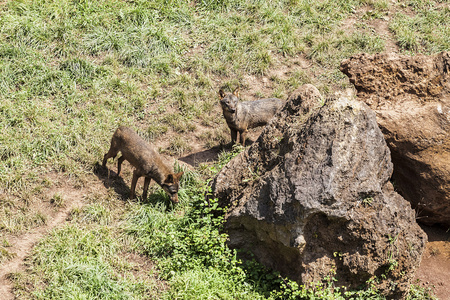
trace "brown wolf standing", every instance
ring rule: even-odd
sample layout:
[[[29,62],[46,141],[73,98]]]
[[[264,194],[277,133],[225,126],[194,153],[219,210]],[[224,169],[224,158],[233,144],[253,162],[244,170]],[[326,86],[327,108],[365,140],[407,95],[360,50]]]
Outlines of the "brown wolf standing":
[[[238,132],[240,135],[240,143],[245,146],[245,138],[249,128],[253,128],[266,125],[271,118],[283,107],[285,102],[283,100],[276,98],[270,98],[253,101],[239,102],[239,88],[237,88],[231,93],[226,93],[221,89],[219,93],[221,99],[220,101],[225,119],[231,131],[231,135],[232,143],[236,143]]]
[[[104,156],[102,166],[106,167],[107,159],[113,157],[114,159],[119,151],[123,154],[118,160],[118,170],[117,175],[120,175],[122,162],[126,160],[135,167],[132,180],[131,187],[130,198],[134,198],[136,185],[137,181],[141,176],[145,177],[143,192],[143,198],[146,199],[149,184],[152,178],[166,191],[173,203],[178,203],[178,198],[179,180],[183,172],[176,173],[172,172],[170,168],[163,163],[158,153],[153,148],[131,129],[121,125],[112,136],[110,149]]]

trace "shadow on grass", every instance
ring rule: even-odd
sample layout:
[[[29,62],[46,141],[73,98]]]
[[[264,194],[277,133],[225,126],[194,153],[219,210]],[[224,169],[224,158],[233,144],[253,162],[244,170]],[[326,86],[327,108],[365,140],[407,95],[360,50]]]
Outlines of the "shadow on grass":
[[[149,189],[149,194],[145,200],[140,196],[136,195],[136,198],[132,200],[129,197],[130,193],[130,189],[121,176],[118,176],[117,173],[106,167],[102,167],[98,162],[94,166],[94,173],[107,189],[113,188],[123,201],[127,201],[140,202],[147,204],[154,205],[162,203],[166,206],[168,211],[172,210],[174,206],[168,197],[162,189],[155,190],[154,184],[158,186],[153,179]]]
[[[125,182],[122,177],[118,176],[116,172],[112,171],[112,170],[102,166],[97,162],[94,166],[93,172],[103,184],[107,189],[113,188],[116,193],[120,195],[122,200],[126,200],[129,199],[130,189]]]
[[[206,150],[190,154],[184,157],[181,157],[177,159],[181,161],[182,161],[194,167],[198,167],[200,164],[210,162],[216,161],[218,158],[220,153],[226,146],[219,145]]]
[[[230,143],[222,145],[215,146],[209,149],[202,151],[190,154],[186,156],[178,158],[178,160],[182,161],[194,167],[198,167],[200,164],[205,163],[217,161],[222,151],[230,151],[233,149],[233,145],[230,141]],[[248,146],[254,143],[254,141],[250,139],[246,139],[245,145]]]

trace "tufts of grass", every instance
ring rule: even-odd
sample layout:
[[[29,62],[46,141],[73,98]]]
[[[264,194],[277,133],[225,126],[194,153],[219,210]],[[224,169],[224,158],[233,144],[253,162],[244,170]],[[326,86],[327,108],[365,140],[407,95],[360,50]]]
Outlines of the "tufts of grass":
[[[384,51],[384,42],[380,37],[375,34],[363,33],[358,32],[351,34],[346,34],[342,32],[342,34],[335,36],[329,36],[321,40],[314,41],[311,48],[311,52],[309,53],[309,57],[314,59],[319,63],[326,66],[326,65],[331,66],[338,65],[344,58],[360,52],[375,53]]]
[[[144,283],[125,273],[121,275],[117,274],[117,265],[122,263],[117,258],[121,248],[119,241],[109,229],[98,227],[88,230],[71,225],[53,232],[38,244],[35,248],[30,262],[41,275],[41,278],[34,278],[36,286],[32,297],[36,299],[56,299],[68,298],[79,299],[83,298],[90,299],[96,298],[107,299],[145,299],[147,295]]]
[[[374,281],[369,281],[364,289],[352,291],[334,285],[333,272],[312,288],[307,288],[283,277],[252,260],[243,262],[237,257],[238,252],[227,247],[227,234],[223,232],[223,209],[218,208],[216,200],[205,201],[204,195],[208,190],[208,186],[197,173],[175,164],[176,171],[184,170],[179,192],[180,204],[175,206],[168,201],[164,201],[165,195],[161,188],[157,189],[145,203],[128,203],[126,215],[122,215],[121,227],[112,226],[107,220],[109,214],[103,204],[93,203],[73,213],[72,224],[53,231],[34,248],[28,264],[32,272],[18,273],[10,277],[16,284],[16,295],[36,299],[60,299],[64,298],[85,299],[204,299],[208,298],[223,299],[385,299],[374,287]],[[157,266],[157,278],[138,279],[134,274],[135,268],[126,258],[125,251],[153,261]],[[222,152],[216,165],[210,167],[213,174],[244,149],[237,145],[229,152]],[[415,299],[426,299],[427,291],[414,288],[409,296]],[[158,282],[164,281],[167,288],[162,287]]]
[[[29,230],[32,228],[41,226],[46,224],[48,219],[47,215],[39,210],[36,211],[30,207],[26,203],[23,207],[20,203],[10,203],[10,204],[3,202],[0,207],[0,230],[5,233],[9,233],[16,234]]]
[[[16,257],[16,253],[12,253],[11,251],[8,251],[8,247],[11,247],[11,245],[7,239],[5,238],[4,237],[0,246],[0,263],[2,263]]]
[[[253,291],[241,283],[236,281],[237,278],[233,276],[231,279],[229,275],[214,268],[209,269],[193,268],[173,278],[170,282],[170,288],[168,292],[163,295],[162,299],[267,299],[262,295]]]
[[[367,20],[374,19],[381,19],[385,17],[388,13],[390,6],[388,1],[384,0],[367,0],[369,1],[364,1],[362,2],[366,4],[371,8],[366,11],[362,17],[362,19],[369,19]]]
[[[61,194],[57,193],[56,192],[50,200],[51,201],[49,202],[58,207],[63,207],[65,203],[65,199],[64,198]]]
[[[205,147],[207,148],[211,148],[217,145],[223,146],[229,142],[230,142],[230,138],[229,137],[228,132],[229,131],[225,132],[224,131],[219,129],[212,132],[209,131],[204,133],[200,136],[200,139],[205,142]]]
[[[107,71],[105,68],[97,66],[90,62],[86,60],[78,58],[73,59],[69,59],[64,61],[60,64],[60,70],[65,71],[69,74],[69,77],[74,80],[77,84],[86,85],[90,84],[94,80],[99,77],[107,75]]]
[[[190,145],[183,139],[178,137],[177,137],[171,141],[167,150],[171,155],[173,155],[180,156],[189,151],[192,149]]]
[[[166,125],[154,124],[150,124],[148,128],[147,129],[147,133],[149,137],[150,140],[152,141],[166,133],[168,131],[168,127]]]
[[[418,52],[423,52],[429,54],[444,51],[448,51],[450,48],[450,8],[447,6],[438,7],[438,1],[433,1],[423,2],[411,1],[410,4],[414,11],[414,16],[400,12],[396,13],[393,19],[390,23],[389,27],[394,33],[396,37],[398,45],[403,49],[411,53]]]
[[[110,212],[109,211],[104,205],[94,203],[83,207],[82,210],[77,217],[78,217],[79,221],[76,222],[83,223],[94,223],[98,224],[105,225],[109,224],[111,220]]]

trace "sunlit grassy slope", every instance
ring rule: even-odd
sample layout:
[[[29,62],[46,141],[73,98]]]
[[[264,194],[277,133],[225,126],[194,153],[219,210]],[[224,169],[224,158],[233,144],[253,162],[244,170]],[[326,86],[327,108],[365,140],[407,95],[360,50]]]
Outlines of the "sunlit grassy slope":
[[[216,145],[228,140],[217,103],[217,91],[219,87],[251,86],[253,82],[244,79],[253,74],[257,80],[283,65],[292,67],[288,78],[271,77],[274,87],[263,95],[284,97],[304,82],[314,82],[325,94],[348,84],[338,69],[339,62],[354,53],[383,51],[386,37],[379,34],[369,24],[373,18],[387,19],[398,44],[405,50],[431,53],[449,49],[449,10],[447,1],[409,1],[398,3],[380,0],[343,1],[337,0],[315,1],[151,1],[30,1],[9,1],[2,5],[0,24],[0,127],[1,131],[0,158],[0,183],[9,192],[26,189],[30,179],[50,170],[76,173],[91,168],[105,150],[109,136],[119,123],[134,127],[150,140],[155,140],[170,133],[176,137],[167,148],[168,153],[181,155],[189,151],[192,142]],[[294,61],[298,55],[311,60],[311,67],[306,70],[295,66]],[[198,126],[207,127],[201,140],[190,141]]]
[[[0,2],[0,230],[4,248],[8,245],[7,235],[21,233],[46,223],[49,216],[29,208],[38,202],[50,200],[43,197],[43,191],[52,186],[52,176],[67,176],[78,186],[84,185],[108,148],[111,135],[119,124],[132,127],[164,153],[178,157],[185,155],[196,149],[206,149],[229,142],[229,135],[217,101],[219,88],[232,89],[239,85],[247,99],[273,96],[285,98],[302,83],[314,83],[324,95],[349,87],[348,79],[337,69],[341,60],[360,52],[383,52],[388,41],[405,54],[434,53],[450,49],[450,12],[448,0],[431,1],[343,0],[301,0],[267,1],[258,0],[146,1],[22,0]],[[52,288],[54,278],[46,276],[68,267],[70,272],[57,280],[67,282],[74,298],[81,297],[85,291],[75,289],[89,276],[95,277],[99,286],[107,285],[118,299],[161,295],[138,282],[117,285],[119,280],[114,274],[128,274],[127,263],[110,258],[134,248],[125,241],[113,241],[111,234],[125,231],[118,224],[124,220],[136,220],[133,216],[124,217],[124,209],[141,215],[146,207],[116,208],[119,195],[112,193],[94,196],[84,211],[75,213],[70,226],[52,234],[42,242],[46,251],[37,248],[31,273],[44,274],[44,280],[31,284],[34,288],[43,287],[37,294],[41,298],[65,299],[64,293]],[[82,272],[58,261],[62,256],[78,258],[86,254]],[[66,254],[59,245],[66,238],[73,240],[85,239],[84,245],[92,245],[93,252],[80,251],[80,244],[69,244]],[[184,286],[189,278],[179,274],[172,286]],[[193,195],[189,195],[177,211],[184,215]],[[33,294],[25,283],[17,292],[26,298]],[[387,32],[379,32],[376,22],[386,23]],[[62,204],[64,195],[55,195],[53,202]],[[164,218],[177,218],[163,208]],[[17,282],[27,282],[27,277],[18,276]],[[170,295],[181,297],[178,290],[172,290]],[[219,277],[224,275],[215,269],[211,274]],[[201,278],[205,275],[192,270],[194,276]],[[209,290],[208,282],[197,290]],[[248,283],[244,280],[237,285],[240,289]],[[2,254],[0,261],[6,260],[8,256]],[[230,283],[226,282],[221,288],[227,289]],[[88,263],[95,260],[95,267]]]

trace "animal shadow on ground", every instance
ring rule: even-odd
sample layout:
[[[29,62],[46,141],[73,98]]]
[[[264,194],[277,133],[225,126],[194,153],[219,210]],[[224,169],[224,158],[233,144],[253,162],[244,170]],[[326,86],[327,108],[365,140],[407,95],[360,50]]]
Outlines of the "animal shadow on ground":
[[[247,137],[244,142],[244,147],[247,146],[252,145],[256,140],[257,139],[253,140]],[[232,148],[233,144],[232,145],[231,143],[227,145],[230,149]]]
[[[219,155],[222,151],[226,149],[228,145],[218,145],[220,146],[215,146],[210,149],[205,150],[194,153],[192,153],[184,157],[181,157],[177,160],[179,160],[194,167],[198,167],[199,165],[203,163],[215,161],[218,159]],[[231,143],[228,148],[231,149]]]
[[[102,182],[104,186],[108,189],[112,187],[116,193],[120,195],[122,200],[127,200],[129,197],[130,189],[125,182],[121,176],[117,176],[117,173],[112,170],[108,168],[104,168],[100,163],[96,162],[93,172]]]
[[[94,173],[102,182],[104,186],[108,189],[112,187],[116,193],[120,196],[123,201],[129,201],[130,189],[121,176],[117,176],[116,172],[108,168],[104,168],[98,161],[94,166]],[[149,204],[163,204],[166,206],[166,210],[170,211],[175,207],[163,190],[161,189],[154,191],[153,185],[149,187],[149,194],[146,200],[141,198],[143,197],[138,196],[131,201],[142,201]],[[152,180],[153,184],[155,182]]]
[[[226,144],[222,144],[213,147],[209,149],[193,153],[183,157],[177,159],[181,161],[194,167],[198,167],[200,164],[210,162],[217,161],[218,158],[223,151],[231,151],[233,148],[233,143],[231,142]],[[248,146],[254,143],[254,140],[247,138],[245,142],[245,146]]]

